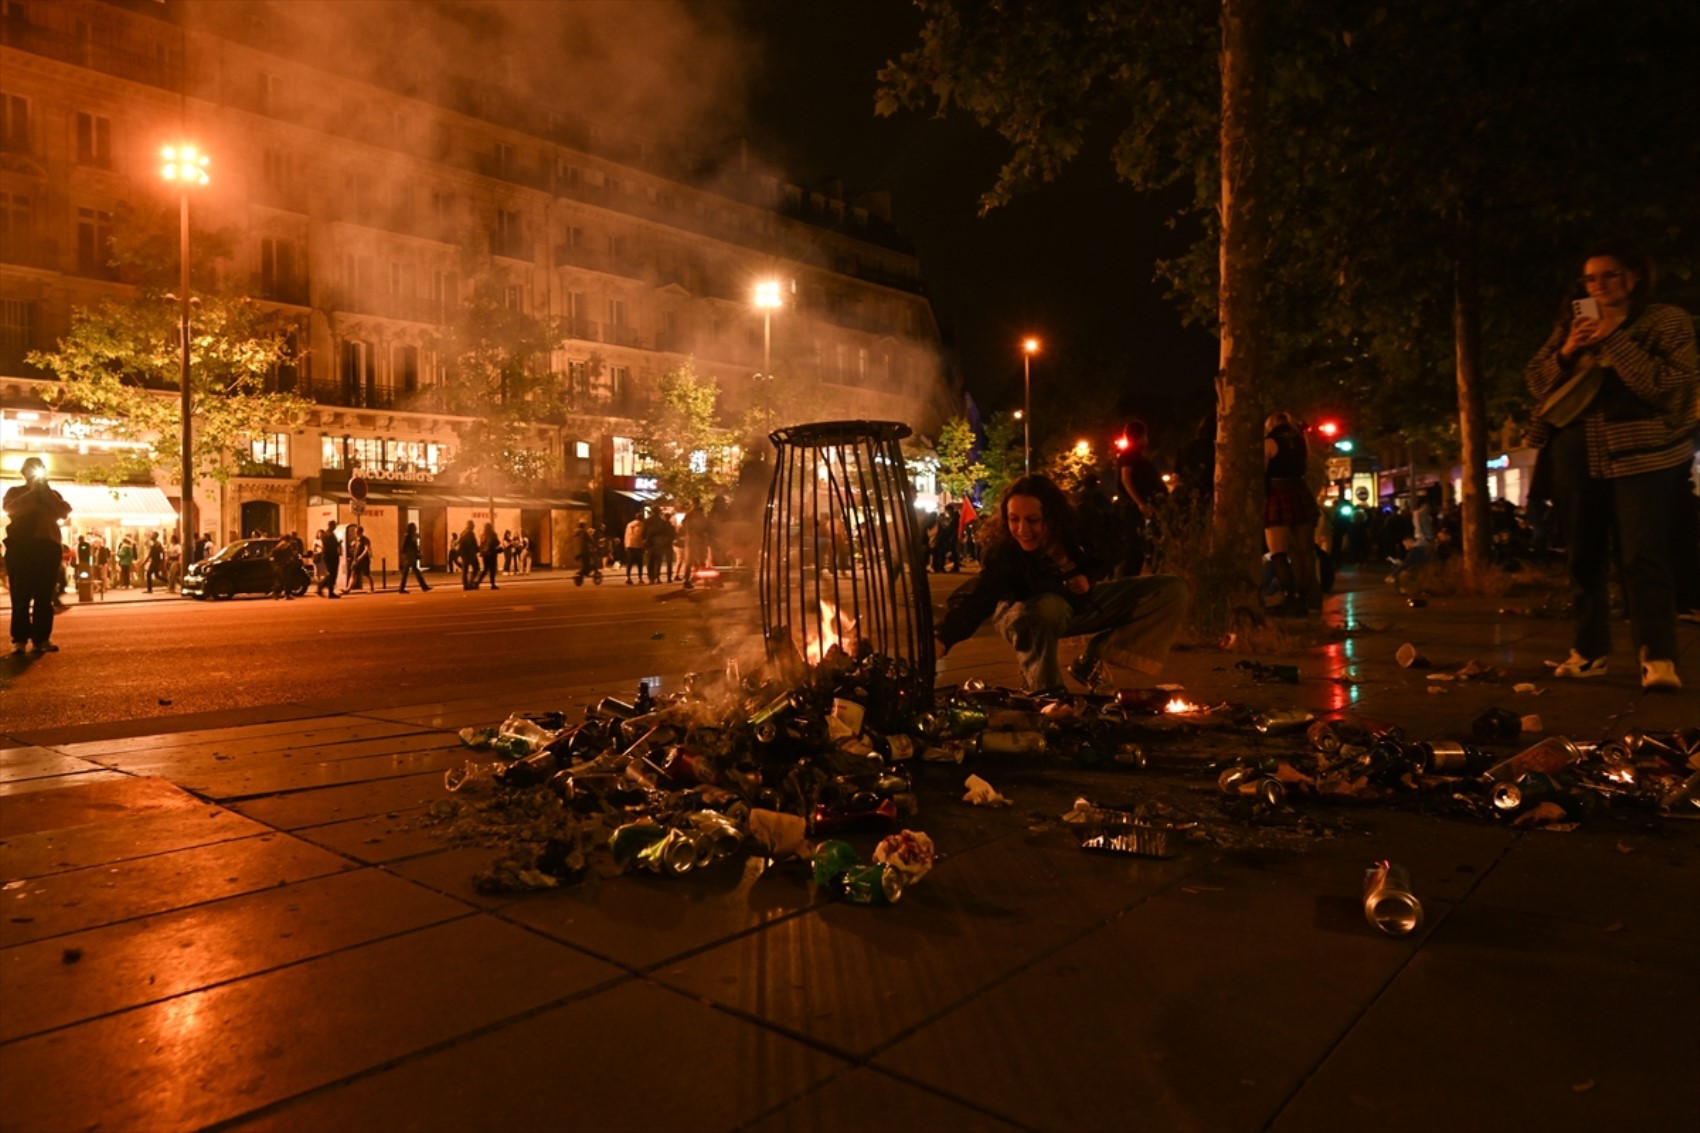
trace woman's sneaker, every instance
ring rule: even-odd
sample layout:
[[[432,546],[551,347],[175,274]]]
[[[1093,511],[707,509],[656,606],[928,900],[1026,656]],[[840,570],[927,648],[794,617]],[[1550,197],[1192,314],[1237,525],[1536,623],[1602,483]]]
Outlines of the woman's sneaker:
[[[1641,683],[1644,690],[1680,690],[1682,685],[1673,662],[1669,660],[1651,660],[1647,658],[1643,648],[1641,658]]]
[[[1568,658],[1555,667],[1553,676],[1564,678],[1592,678],[1606,676],[1607,666],[1605,657],[1590,659],[1584,657],[1575,650],[1571,650]]]

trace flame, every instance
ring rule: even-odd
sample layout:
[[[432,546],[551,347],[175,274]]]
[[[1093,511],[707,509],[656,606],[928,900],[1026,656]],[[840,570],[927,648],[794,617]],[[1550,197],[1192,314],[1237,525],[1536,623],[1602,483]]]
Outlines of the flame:
[[[854,619],[845,619],[834,604],[824,598],[819,601],[820,615],[820,635],[808,630],[804,656],[809,664],[818,664],[836,647],[845,652],[853,652],[857,645],[856,623]]]
[[[1164,707],[1164,712],[1168,714],[1190,714],[1203,711],[1203,706],[1193,703],[1181,698],[1177,697],[1168,701]]]

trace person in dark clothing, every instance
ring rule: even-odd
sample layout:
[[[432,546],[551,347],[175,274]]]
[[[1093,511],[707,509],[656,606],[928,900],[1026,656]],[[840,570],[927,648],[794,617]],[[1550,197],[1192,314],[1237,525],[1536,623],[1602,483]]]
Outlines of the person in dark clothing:
[[[1680,690],[1677,670],[1676,603],[1670,507],[1673,495],[1689,474],[1700,385],[1693,318],[1681,308],[1648,301],[1655,274],[1649,258],[1621,243],[1597,246],[1583,262],[1581,282],[1587,296],[1570,304],[1524,372],[1529,392],[1540,402],[1528,435],[1553,465],[1553,499],[1562,520],[1567,561],[1575,594],[1572,649],[1554,673],[1561,678],[1604,677],[1611,636],[1607,580],[1613,531],[1617,537],[1634,643],[1638,646],[1643,689]]]
[[[1148,455],[1148,429],[1143,421],[1135,419],[1128,422],[1116,443],[1116,462],[1118,478],[1117,513],[1124,554],[1115,569],[1115,577],[1138,577],[1151,555],[1159,504],[1168,494],[1160,472]]]
[[[1034,475],[1019,478],[1005,490],[985,548],[981,572],[952,595],[936,632],[940,656],[990,618],[1019,656],[1026,687],[1035,692],[1058,692],[1064,687],[1056,650],[1063,637],[1090,636],[1082,653],[1067,669],[1070,676],[1090,689],[1102,681],[1106,662],[1149,674],[1160,672],[1179,629],[1186,605],[1186,583],[1168,575],[1099,581],[1103,567],[1089,556],[1080,537],[1077,517],[1066,496],[1046,476]]]
[[[360,590],[364,580],[364,588],[370,591],[375,589],[370,569],[371,553],[371,542],[362,526],[351,526],[345,529],[345,553],[349,566],[348,572],[349,580],[343,592]]]
[[[648,582],[657,585],[661,580],[663,563],[669,564],[668,581],[671,581],[671,567],[675,530],[672,523],[661,512],[659,508],[652,508],[643,528]]]
[[[325,573],[318,583],[315,591],[320,595],[334,599],[341,597],[337,591],[337,581],[341,560],[341,542],[336,533],[337,521],[331,518],[321,536],[321,553],[325,568]]]
[[[276,539],[270,558],[273,572],[273,583],[270,595],[273,599],[293,600],[292,589],[299,576],[300,554],[294,540],[288,537]]]
[[[474,581],[473,589],[477,589],[482,579],[488,577],[492,591],[497,590],[497,575],[502,545],[494,527],[493,523],[486,523],[478,544],[478,551],[482,561],[482,572]]]
[[[602,574],[597,541],[594,533],[586,523],[580,521],[574,536],[574,549],[579,568],[574,578],[575,586],[582,586],[587,577],[593,577],[595,585],[601,585]]]
[[[156,579],[165,583],[165,556],[162,541],[157,532],[150,532],[144,558],[144,569],[145,592],[151,594]]]
[[[475,522],[469,519],[456,541],[457,556],[460,562],[463,585],[463,589],[475,589],[481,573],[479,561],[479,540]]]
[[[59,647],[50,640],[56,612],[56,585],[61,575],[63,556],[60,526],[73,509],[48,482],[45,464],[38,456],[25,459],[21,469],[25,483],[6,490],[3,508],[9,520],[6,541],[5,561],[11,592],[11,638],[14,652],[23,652],[32,642],[37,654],[57,651]]]
[[[1301,427],[1285,412],[1277,412],[1267,417],[1264,447],[1266,461],[1265,480],[1264,534],[1272,568],[1285,596],[1278,613],[1300,615],[1322,606],[1315,555],[1315,529],[1319,511],[1307,480],[1308,450]]]
[[[420,567],[421,550],[417,524],[410,522],[407,526],[399,549],[400,561],[400,581],[397,593],[406,593],[408,580],[410,571],[415,578],[421,591],[427,591],[431,588],[424,580]]]
[[[931,570],[936,573],[946,573],[948,563],[955,563],[955,569],[960,570],[960,556],[958,548],[960,509],[956,503],[950,503],[937,515],[935,525],[930,534],[930,548]]]

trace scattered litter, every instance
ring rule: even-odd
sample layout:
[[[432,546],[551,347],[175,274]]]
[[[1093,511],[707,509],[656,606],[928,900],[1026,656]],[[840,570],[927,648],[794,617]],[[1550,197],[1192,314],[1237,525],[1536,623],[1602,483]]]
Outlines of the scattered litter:
[[[1570,1086],[1574,1092],[1579,1093],[1591,1091],[1595,1088],[1596,1084],[1593,1079],[1585,1079]]]
[[[1408,871],[1402,866],[1384,860],[1373,863],[1365,872],[1363,887],[1363,909],[1369,924],[1389,936],[1406,936],[1417,930],[1422,923],[1423,909],[1412,888]]]
[[[62,950],[62,963],[68,965],[77,964],[83,957],[84,953],[81,948],[73,947],[69,947]]]
[[[1513,689],[1514,693],[1541,696],[1545,694],[1546,690],[1532,683],[1526,682],[1514,684]]]
[[[962,801],[978,806],[1010,806],[1010,800],[998,793],[989,782],[977,775],[970,775],[964,783],[967,790]]]
[[[1402,668],[1428,668],[1430,663],[1427,657],[1422,655],[1414,644],[1407,642],[1396,649],[1395,659]]]
[[[1519,719],[1520,731],[1524,733],[1535,733],[1543,730],[1543,720],[1538,714],[1526,714]]]

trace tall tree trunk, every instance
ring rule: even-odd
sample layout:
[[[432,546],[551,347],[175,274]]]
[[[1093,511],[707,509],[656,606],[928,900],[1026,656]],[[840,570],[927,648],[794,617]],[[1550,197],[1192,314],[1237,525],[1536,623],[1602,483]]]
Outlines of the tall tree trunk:
[[[1220,367],[1216,383],[1218,413],[1212,539],[1214,554],[1237,570],[1242,561],[1247,579],[1256,579],[1261,515],[1262,456],[1257,392],[1264,385],[1267,336],[1263,291],[1267,228],[1261,192],[1262,171],[1260,157],[1264,95],[1262,58],[1263,0],[1223,0],[1221,13],[1220,236]]]
[[[1491,554],[1487,466],[1488,431],[1481,365],[1481,313],[1478,281],[1479,259],[1479,197],[1472,192],[1461,198],[1456,215],[1454,258],[1454,308],[1455,362],[1463,476],[1461,506],[1464,567],[1467,577],[1475,578],[1487,568]]]

